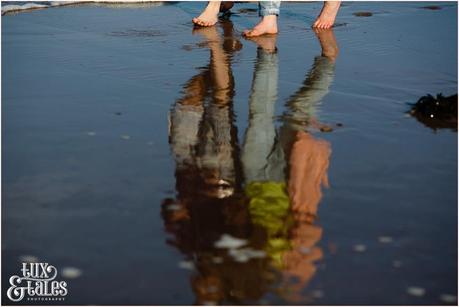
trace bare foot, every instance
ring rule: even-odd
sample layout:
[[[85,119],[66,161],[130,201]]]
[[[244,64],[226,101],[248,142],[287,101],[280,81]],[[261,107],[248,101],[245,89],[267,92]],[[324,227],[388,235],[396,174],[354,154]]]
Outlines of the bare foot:
[[[313,26],[315,28],[327,29],[332,27],[335,21],[336,16],[338,12],[340,5],[341,1],[325,1],[325,2],[322,9],[320,14],[317,18]]]
[[[333,29],[319,29],[317,27],[314,31],[319,40],[322,50],[322,56],[329,58],[330,60],[334,62],[338,56],[339,50],[334,34]]]
[[[276,34],[278,33],[277,22],[277,16],[275,15],[267,15],[262,18],[262,19],[253,29],[249,30],[245,30],[243,33],[244,36],[249,37],[253,37],[260,36],[266,34]]]
[[[246,37],[250,40],[254,42],[265,51],[269,53],[273,53],[275,52],[277,48],[276,47],[277,35],[262,35],[264,36],[260,36]]]
[[[200,16],[197,17],[192,19],[192,22],[197,25],[207,27],[215,25],[218,20],[218,15],[220,11],[220,6],[221,2],[219,1],[209,1],[208,5],[207,6]]]

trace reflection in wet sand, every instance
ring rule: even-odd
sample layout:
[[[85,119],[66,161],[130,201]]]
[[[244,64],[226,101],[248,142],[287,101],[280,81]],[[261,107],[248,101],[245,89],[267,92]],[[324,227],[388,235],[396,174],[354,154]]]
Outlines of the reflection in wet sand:
[[[163,201],[162,212],[166,229],[174,238],[167,242],[179,249],[196,269],[190,281],[198,304],[255,303],[269,292],[274,292],[293,302],[305,301],[301,294],[316,271],[315,262],[322,258],[323,252],[317,245],[322,235],[322,228],[314,223],[321,196],[321,184],[328,185],[327,172],[331,151],[329,143],[316,138],[306,131],[308,127],[316,128],[321,126],[315,115],[316,106],[326,94],[334,76],[334,64],[338,51],[333,33],[330,29],[316,33],[322,47],[322,56],[317,57],[301,88],[287,100],[287,112],[281,118],[281,127],[276,129],[274,122],[274,106],[277,99],[278,67],[276,35],[252,39],[258,46],[251,94],[249,100],[249,123],[242,145],[238,142],[232,106],[235,86],[231,70],[232,55],[243,46],[234,35],[231,21],[221,21],[223,36],[216,27],[195,30],[195,34],[202,35],[210,52],[210,64],[184,86],[184,96],[176,102],[170,116],[170,143],[176,164],[176,198]]]

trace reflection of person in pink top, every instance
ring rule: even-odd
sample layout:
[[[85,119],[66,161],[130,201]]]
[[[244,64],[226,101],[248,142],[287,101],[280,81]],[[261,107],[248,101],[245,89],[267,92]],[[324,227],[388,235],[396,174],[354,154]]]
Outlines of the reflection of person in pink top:
[[[290,157],[290,170],[288,188],[288,193],[291,200],[292,209],[298,217],[307,221],[312,221],[317,214],[318,205],[322,196],[321,185],[328,187],[328,180],[327,171],[329,163],[329,159],[331,152],[330,144],[324,140],[315,139],[312,135],[302,131],[297,131]]]
[[[316,246],[322,235],[322,228],[314,224],[322,194],[322,185],[329,186],[327,173],[331,151],[331,146],[327,141],[317,138],[307,131],[308,128],[319,129],[324,128],[315,114],[317,107],[328,92],[334,76],[335,61],[338,54],[338,49],[333,31],[316,29],[315,32],[322,49],[322,56],[317,56],[301,87],[287,100],[285,113],[281,116],[282,126],[277,130],[273,122],[274,114],[274,105],[277,99],[277,89],[278,61],[275,35],[249,38],[259,46],[251,95],[249,101],[249,124],[241,151],[241,157],[246,184],[266,192],[251,193],[254,208],[251,213],[258,223],[268,229],[272,223],[269,223],[269,212],[276,212],[279,216],[281,199],[280,195],[274,193],[276,187],[286,183],[290,211],[293,220],[286,236],[278,232],[268,238],[268,252],[276,261],[283,276],[282,289],[290,289],[284,299],[295,302],[303,301],[302,292],[316,272],[315,262],[323,257],[322,249]],[[276,241],[279,247],[281,239],[286,239],[288,243],[275,253],[270,253],[270,242]],[[287,223],[288,218],[277,222]],[[271,234],[278,229],[271,228]],[[273,201],[277,196],[278,205]],[[281,258],[277,262],[277,254]]]
[[[297,278],[297,283],[290,284],[292,290],[289,299],[293,301],[302,299],[300,295],[301,290],[305,287],[316,272],[315,262],[323,257],[322,249],[316,246],[322,235],[322,228],[313,224],[317,215],[318,206],[322,197],[321,185],[328,187],[328,178],[327,173],[331,151],[330,145],[326,140],[317,139],[303,130],[298,130],[294,136],[289,158],[289,169],[288,192],[295,221],[295,225],[291,231],[291,249],[285,252],[283,256],[284,269],[283,273],[287,280],[293,277]],[[327,69],[311,71],[309,78],[305,83],[305,89],[309,88],[312,90],[299,90],[287,104],[295,108],[300,108],[304,111],[305,102],[312,103],[320,101],[326,93],[333,77]],[[321,44],[324,63],[323,67],[333,67],[338,53],[338,48],[332,30],[317,30],[317,36]],[[289,117],[296,123],[306,122],[310,126],[318,128],[322,126],[314,116],[314,111],[299,117],[293,114]]]

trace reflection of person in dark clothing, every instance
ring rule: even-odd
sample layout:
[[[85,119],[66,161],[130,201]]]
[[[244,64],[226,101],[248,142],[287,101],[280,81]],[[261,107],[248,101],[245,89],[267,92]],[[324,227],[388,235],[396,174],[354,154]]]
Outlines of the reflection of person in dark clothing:
[[[169,140],[176,164],[176,180],[177,200],[168,199],[164,201],[162,211],[167,231],[174,234],[174,239],[168,242],[176,247],[196,266],[196,273],[192,276],[191,283],[198,304],[215,304],[227,301],[237,303],[249,300],[256,301],[267,291],[263,270],[268,267],[268,261],[260,258],[247,262],[238,262],[231,259],[225,249],[214,248],[215,242],[224,234],[245,239],[253,244],[258,240],[252,236],[250,217],[247,210],[246,199],[240,192],[242,183],[236,131],[232,106],[234,93],[234,82],[231,70],[232,54],[243,46],[234,36],[232,23],[222,20],[223,38],[215,27],[195,30],[195,32],[203,36],[210,51],[210,64],[184,86],[184,96],[176,102],[171,113]]]

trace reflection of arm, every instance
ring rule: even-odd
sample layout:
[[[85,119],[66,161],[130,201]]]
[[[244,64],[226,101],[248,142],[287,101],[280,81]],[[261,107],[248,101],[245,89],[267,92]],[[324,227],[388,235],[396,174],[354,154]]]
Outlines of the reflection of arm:
[[[319,56],[315,58],[313,66],[306,78],[302,86],[295,94],[291,96],[287,104],[289,111],[288,117],[293,121],[306,122],[315,115],[316,106],[320,103],[324,96],[329,92],[329,88],[334,78],[334,73],[335,63],[326,57]]]
[[[321,184],[328,186],[327,170],[329,165],[329,160],[331,152],[330,145],[327,141],[316,139],[306,132],[299,131],[292,149],[290,159],[290,170],[288,188],[289,196],[292,203],[292,210],[302,215],[306,215],[315,216],[317,213],[318,205],[322,197]]]

